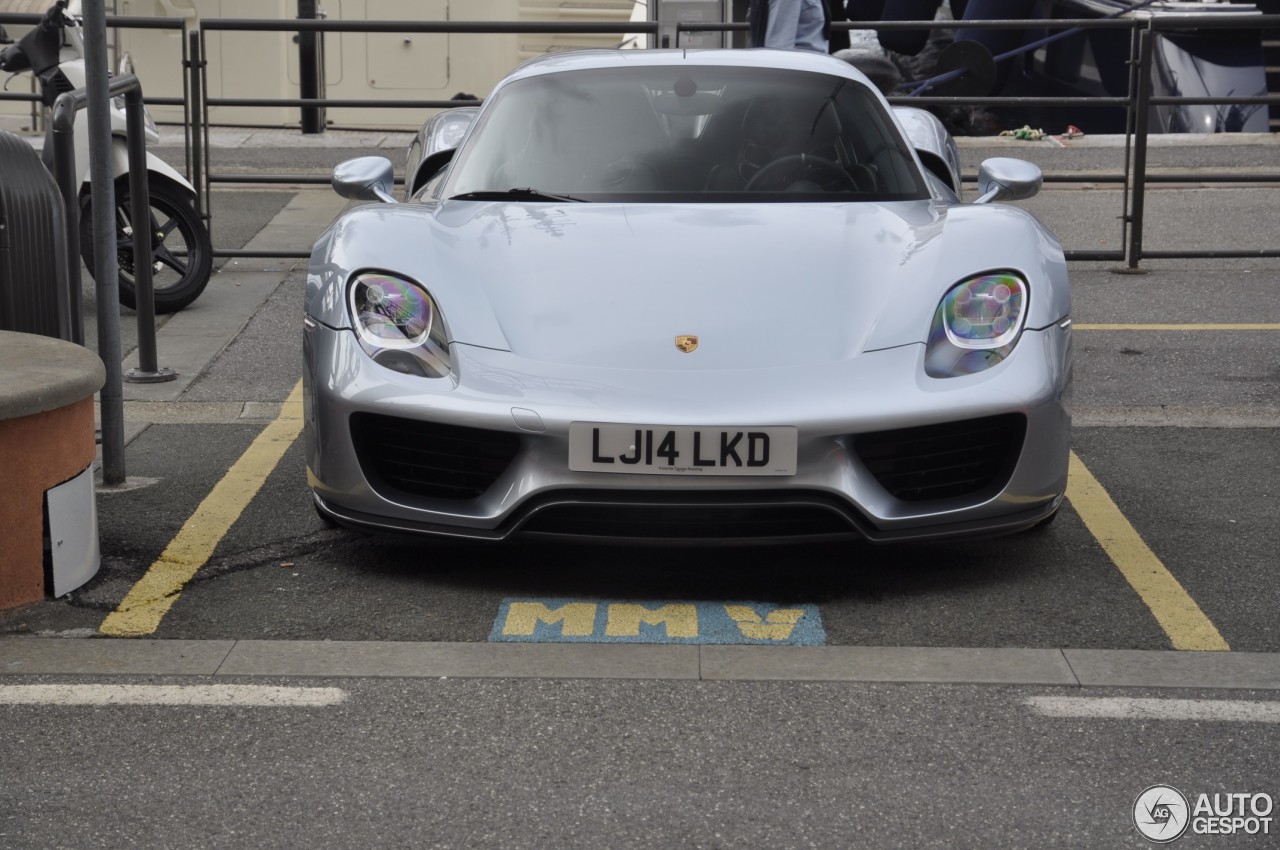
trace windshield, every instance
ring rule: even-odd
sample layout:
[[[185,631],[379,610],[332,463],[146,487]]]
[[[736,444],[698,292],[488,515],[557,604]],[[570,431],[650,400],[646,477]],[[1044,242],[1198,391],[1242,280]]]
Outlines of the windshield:
[[[667,65],[583,70],[547,74],[513,82],[495,94],[453,166],[442,190],[443,197],[491,197],[519,189],[583,200],[677,201],[900,200],[928,198],[922,177],[882,106],[865,86],[843,77],[771,68]]]

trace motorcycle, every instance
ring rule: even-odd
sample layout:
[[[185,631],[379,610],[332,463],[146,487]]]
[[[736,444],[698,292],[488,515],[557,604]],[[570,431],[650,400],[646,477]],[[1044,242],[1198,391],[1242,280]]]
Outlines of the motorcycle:
[[[147,157],[152,257],[155,312],[175,313],[199,298],[212,273],[212,247],[208,231],[195,208],[196,191],[182,175],[149,151]],[[51,107],[60,94],[84,87],[86,79],[81,21],[68,7],[69,0],[56,0],[36,27],[0,53],[0,70],[16,74],[30,69],[39,80],[44,104]],[[133,230],[129,191],[124,97],[115,97],[110,105],[112,140],[111,159],[115,190],[120,302],[135,309]],[[89,140],[87,112],[81,109],[76,118],[74,138],[77,181],[80,185],[80,233],[81,257],[92,276],[96,269],[89,184]],[[146,114],[146,142],[157,143],[160,137],[153,120]],[[43,162],[52,167],[52,130],[48,130],[44,142]]]

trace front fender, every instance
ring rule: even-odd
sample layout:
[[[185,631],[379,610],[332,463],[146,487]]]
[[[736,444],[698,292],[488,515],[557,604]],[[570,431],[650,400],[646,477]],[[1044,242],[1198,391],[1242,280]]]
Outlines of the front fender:
[[[160,176],[179,187],[193,198],[195,197],[195,190],[185,176],[151,152],[146,152],[147,169],[150,175]],[[128,175],[129,169],[126,140],[113,136],[111,155],[112,178],[117,179]],[[87,172],[84,176],[84,184],[87,186],[89,180]]]
[[[305,297],[305,315],[331,328],[350,328],[346,299],[347,283],[356,272],[375,270],[402,276],[424,287],[435,301],[450,332],[450,340],[498,350],[509,350],[509,345],[490,304],[488,292],[470,260],[473,252],[458,248],[456,235],[440,225],[429,207],[414,203],[398,204],[369,204],[352,209],[338,218],[315,242],[310,260]]]

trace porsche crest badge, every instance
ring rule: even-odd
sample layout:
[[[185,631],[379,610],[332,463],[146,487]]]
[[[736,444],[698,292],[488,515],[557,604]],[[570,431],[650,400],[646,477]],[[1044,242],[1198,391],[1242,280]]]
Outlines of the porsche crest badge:
[[[699,338],[695,335],[677,335],[675,338],[675,345],[682,353],[690,353],[698,347],[699,343]]]

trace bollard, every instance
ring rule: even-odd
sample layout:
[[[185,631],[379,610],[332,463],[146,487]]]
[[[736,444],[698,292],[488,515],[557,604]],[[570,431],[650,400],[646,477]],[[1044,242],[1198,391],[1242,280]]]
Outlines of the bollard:
[[[1142,259],[1148,138],[1154,34],[1151,28],[1140,31],[1137,85],[1134,101],[1135,129],[1135,142],[1133,154],[1133,179],[1134,187],[1128,221],[1130,227],[1128,241],[1125,247],[1126,273],[1141,273],[1139,266]]]

